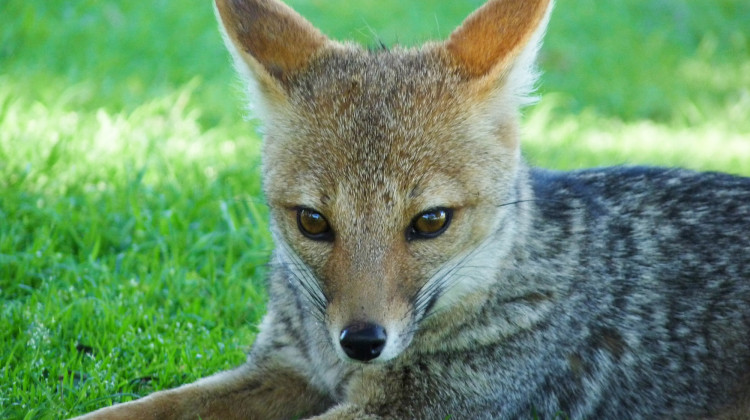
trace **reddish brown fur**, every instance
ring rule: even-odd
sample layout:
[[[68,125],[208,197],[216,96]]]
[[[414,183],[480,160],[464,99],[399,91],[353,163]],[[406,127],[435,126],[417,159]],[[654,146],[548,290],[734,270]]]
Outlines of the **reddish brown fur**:
[[[216,7],[235,44],[243,47],[243,52],[248,53],[261,63],[267,72],[282,81],[290,74],[302,70],[319,49],[325,45],[327,38],[318,30],[292,9],[280,2],[270,0],[250,2],[231,0],[216,0]],[[294,46],[294,48],[280,48],[279,45]]]
[[[453,54],[462,68],[472,77],[479,77],[502,70],[510,64],[528,42],[549,7],[549,0],[539,1],[515,0],[494,0],[489,2],[469,16],[462,26],[452,33],[446,45],[447,50]]]

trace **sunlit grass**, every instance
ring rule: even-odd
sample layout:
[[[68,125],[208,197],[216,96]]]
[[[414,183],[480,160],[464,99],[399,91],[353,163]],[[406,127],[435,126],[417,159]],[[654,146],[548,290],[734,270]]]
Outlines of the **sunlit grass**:
[[[112,1],[8,0],[0,4],[0,288],[0,418],[60,418],[190,381],[241,362],[264,309],[264,266],[271,248],[259,177],[259,142],[254,123],[242,119],[242,98],[217,31],[210,3],[200,0],[137,2]],[[568,169],[615,164],[656,164],[750,174],[750,43],[746,25],[750,18],[750,3],[731,0],[597,2],[593,0],[558,0],[541,58],[540,103],[524,111],[524,151],[530,162],[546,167]],[[295,0],[291,3],[333,38],[354,39],[367,45],[400,43],[410,45],[445,36],[482,1]]]
[[[196,122],[196,110],[189,109],[191,83],[171,95],[154,99],[128,112],[113,113],[102,109],[81,112],[63,103],[45,104],[28,99],[6,84],[0,86],[0,128],[0,221],[0,299],[4,300],[0,313],[0,418],[19,418],[31,410],[54,417],[97,396],[121,400],[131,393],[172,386],[239,363],[254,334],[254,326],[264,309],[263,268],[271,246],[266,229],[266,209],[259,199],[258,140],[243,122],[204,130]]]
[[[551,94],[528,113],[524,127],[524,143],[525,156],[533,163],[545,167],[563,169],[576,169],[594,166],[627,165],[639,164],[684,167],[699,170],[721,171],[735,174],[750,175],[750,132],[747,120],[741,115],[750,115],[750,95],[742,98],[736,103],[728,104],[722,111],[727,113],[720,118],[705,120],[698,124],[678,123],[667,124],[646,120],[628,122],[612,117],[603,117],[588,110],[576,115],[564,115],[557,105],[559,98]]]

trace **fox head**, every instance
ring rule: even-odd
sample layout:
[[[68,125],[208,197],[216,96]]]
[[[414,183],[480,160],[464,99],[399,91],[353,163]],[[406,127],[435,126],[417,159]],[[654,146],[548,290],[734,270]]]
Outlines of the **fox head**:
[[[416,49],[367,50],[352,44],[332,41],[287,6],[276,0],[216,0],[216,9],[228,49],[240,74],[247,80],[252,107],[264,126],[263,173],[264,190],[271,209],[271,227],[277,242],[276,257],[288,262],[284,266],[299,295],[324,324],[341,359],[377,363],[394,359],[406,349],[425,318],[496,282],[496,268],[507,246],[499,235],[513,224],[503,219],[520,161],[518,109],[525,102],[535,78],[533,63],[549,14],[551,0],[491,0],[473,14],[443,43],[430,43]]]

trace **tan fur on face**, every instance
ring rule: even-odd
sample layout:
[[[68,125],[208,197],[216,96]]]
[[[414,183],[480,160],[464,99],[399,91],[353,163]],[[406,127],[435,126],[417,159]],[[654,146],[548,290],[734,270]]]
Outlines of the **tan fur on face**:
[[[285,239],[312,269],[329,299],[328,314],[333,331],[358,320],[388,324],[408,318],[413,298],[437,267],[470,248],[492,231],[491,221],[502,201],[518,158],[516,112],[494,112],[491,121],[481,120],[478,115],[486,115],[486,104],[475,99],[488,93],[473,88],[472,81],[444,67],[447,58],[443,49],[432,46],[420,51],[369,52],[351,47],[343,58],[332,53],[310,64],[305,77],[291,81],[288,108],[283,110],[284,119],[274,120],[268,128],[265,150],[265,188],[277,224]],[[406,242],[406,229],[418,213],[437,207],[454,208],[455,212],[451,227],[438,239]],[[296,226],[295,207],[310,207],[325,215],[335,234],[334,243],[316,242],[303,237]],[[388,66],[373,66],[373,62],[388,61]],[[456,153],[468,149],[473,153]]]

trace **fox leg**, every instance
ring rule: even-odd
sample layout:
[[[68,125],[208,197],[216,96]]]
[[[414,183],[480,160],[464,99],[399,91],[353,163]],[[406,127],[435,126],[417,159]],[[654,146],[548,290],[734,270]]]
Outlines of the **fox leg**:
[[[174,389],[158,392],[138,400],[101,409],[79,418],[79,420],[172,419],[204,419],[255,419],[304,418],[321,412],[334,404],[324,393],[312,387],[306,379],[292,369],[277,365],[254,367],[249,363],[234,370],[223,372]]]

